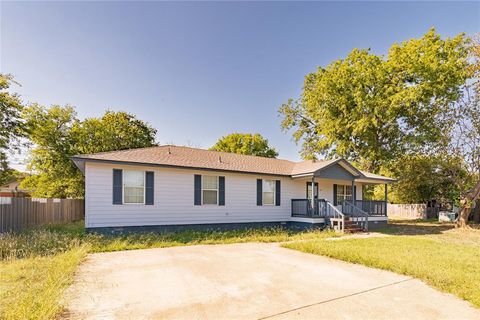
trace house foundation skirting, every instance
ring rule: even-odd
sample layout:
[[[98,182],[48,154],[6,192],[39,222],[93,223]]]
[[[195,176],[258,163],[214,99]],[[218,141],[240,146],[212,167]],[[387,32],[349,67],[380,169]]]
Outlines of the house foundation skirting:
[[[283,222],[262,222],[240,223],[199,224],[171,225],[134,226],[108,227],[94,227],[86,228],[87,232],[91,233],[112,234],[139,233],[165,233],[190,230],[197,231],[217,231],[240,230],[260,228],[282,228],[300,230],[324,228],[324,223],[317,223],[294,221],[285,221]]]
[[[132,226],[108,227],[94,227],[86,228],[87,232],[106,234],[144,233],[164,233],[191,230],[196,231],[222,231],[261,228],[283,228],[295,230],[321,229],[325,228],[325,220],[322,218],[297,218],[293,217],[291,221],[273,222],[260,222],[238,223],[199,224],[167,225]],[[387,227],[387,217],[370,217],[368,223],[368,229],[371,231],[382,228]]]

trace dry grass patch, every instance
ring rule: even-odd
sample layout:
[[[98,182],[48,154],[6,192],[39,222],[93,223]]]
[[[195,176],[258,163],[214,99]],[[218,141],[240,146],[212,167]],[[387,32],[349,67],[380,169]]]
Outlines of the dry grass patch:
[[[438,241],[450,243],[455,243],[465,245],[475,246],[480,248],[480,227],[477,225],[472,225],[471,228],[465,229],[461,229],[455,228],[454,223],[440,222],[433,220],[394,220],[389,222],[389,227],[381,230],[382,233],[393,235],[400,235],[423,236]]]
[[[74,272],[87,253],[88,248],[83,245],[59,254],[43,257],[39,256],[22,259],[16,259],[0,262],[0,318],[5,319],[54,319],[62,310],[61,297],[65,289],[72,281]]]
[[[480,269],[479,230],[461,230],[455,229],[450,225],[426,223],[410,223],[395,226],[383,232],[393,235],[389,237],[357,239],[344,239],[337,241],[316,240],[284,244],[285,247],[309,253],[322,255],[350,262],[386,270],[415,277],[441,290],[453,294],[470,302],[480,308]]]

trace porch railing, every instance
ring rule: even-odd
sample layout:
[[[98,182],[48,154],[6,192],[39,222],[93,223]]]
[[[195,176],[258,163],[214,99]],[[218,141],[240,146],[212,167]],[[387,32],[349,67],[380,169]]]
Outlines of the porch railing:
[[[340,231],[344,232],[345,219],[345,215],[328,201],[324,199],[315,199],[312,207],[312,201],[309,199],[291,199],[292,207],[292,217],[322,218],[328,219],[328,220],[333,228]]]
[[[364,212],[371,216],[386,216],[387,214],[387,202],[385,201],[369,200],[356,200],[355,202],[355,206],[359,208]]]
[[[322,217],[320,218],[328,217],[334,214],[334,207],[327,200],[323,199],[315,199],[313,207],[311,199],[292,199],[292,216]]]

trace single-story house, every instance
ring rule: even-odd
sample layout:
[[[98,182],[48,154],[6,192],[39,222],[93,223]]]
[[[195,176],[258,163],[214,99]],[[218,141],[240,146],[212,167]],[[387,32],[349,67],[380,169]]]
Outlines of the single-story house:
[[[394,179],[359,170],[344,159],[298,162],[169,145],[155,147],[73,156],[72,160],[85,175],[85,228],[99,230],[104,228],[121,229],[156,228],[165,229],[217,227],[222,228],[236,228],[241,226],[268,225],[319,226],[329,225],[342,230],[346,227],[364,229],[386,225],[387,219],[387,187]],[[363,188],[370,184],[385,184],[385,199],[381,201],[367,201],[362,198]]]
[[[15,178],[13,178],[3,184],[0,184],[0,197],[24,197],[29,196],[30,190],[21,189],[20,186],[21,181],[24,179],[25,175],[20,175],[19,177]]]

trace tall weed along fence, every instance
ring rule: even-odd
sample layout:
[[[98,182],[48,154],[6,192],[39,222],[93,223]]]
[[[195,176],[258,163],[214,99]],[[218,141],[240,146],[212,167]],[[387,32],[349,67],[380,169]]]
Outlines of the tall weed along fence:
[[[0,197],[0,232],[19,231],[28,227],[45,224],[72,222],[80,220],[84,218],[84,199],[55,199],[33,198],[22,198]]]

